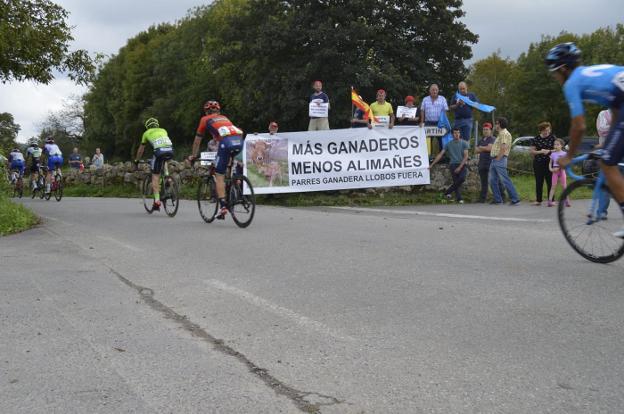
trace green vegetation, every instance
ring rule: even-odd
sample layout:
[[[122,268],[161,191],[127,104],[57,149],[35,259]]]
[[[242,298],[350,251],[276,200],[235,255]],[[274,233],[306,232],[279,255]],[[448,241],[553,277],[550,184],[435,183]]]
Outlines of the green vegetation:
[[[10,189],[8,184],[5,180],[4,170],[0,169],[0,236],[16,233],[30,228],[38,223],[39,219],[29,210],[21,205],[16,204],[11,201],[8,196]]]

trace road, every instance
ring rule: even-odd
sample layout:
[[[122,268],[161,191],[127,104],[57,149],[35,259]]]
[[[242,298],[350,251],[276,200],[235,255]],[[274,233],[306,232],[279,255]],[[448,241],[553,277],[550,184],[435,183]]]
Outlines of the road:
[[[251,227],[239,230],[231,220],[203,224],[192,201],[183,202],[176,218],[145,214],[139,200],[66,198],[61,201],[24,200],[43,220],[43,224],[29,231],[0,239],[0,333],[0,413],[445,413],[616,413],[624,408],[624,298],[624,260],[605,266],[585,261],[568,247],[557,227],[554,209],[480,205],[416,206],[372,209],[259,207]]]

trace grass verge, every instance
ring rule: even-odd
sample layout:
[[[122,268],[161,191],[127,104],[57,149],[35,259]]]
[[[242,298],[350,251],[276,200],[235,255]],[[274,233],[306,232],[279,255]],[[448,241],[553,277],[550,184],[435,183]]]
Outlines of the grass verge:
[[[23,231],[28,229],[39,223],[39,218],[28,209],[21,205],[14,203],[3,193],[0,196],[0,236],[3,236]]]

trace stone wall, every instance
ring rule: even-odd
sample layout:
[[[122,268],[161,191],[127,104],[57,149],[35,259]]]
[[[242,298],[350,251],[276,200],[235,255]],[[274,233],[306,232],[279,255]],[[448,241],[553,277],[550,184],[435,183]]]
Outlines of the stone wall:
[[[129,183],[138,186],[149,173],[148,165],[140,164],[138,170],[135,170],[134,164],[130,162],[106,164],[99,170],[93,166],[81,172],[72,169],[65,177],[66,186],[78,183],[97,185],[113,185],[121,183]],[[169,161],[169,172],[183,183],[189,183],[196,177],[205,173],[206,168],[192,169],[187,161],[183,162]],[[431,171],[431,184],[425,187],[425,189],[441,191],[448,187],[452,182],[448,164],[436,164]],[[469,171],[464,186],[464,191],[479,191],[480,185],[476,160],[470,160],[468,164]],[[417,187],[405,186],[399,188],[403,191],[411,191]],[[390,191],[392,188],[384,188],[379,191]]]

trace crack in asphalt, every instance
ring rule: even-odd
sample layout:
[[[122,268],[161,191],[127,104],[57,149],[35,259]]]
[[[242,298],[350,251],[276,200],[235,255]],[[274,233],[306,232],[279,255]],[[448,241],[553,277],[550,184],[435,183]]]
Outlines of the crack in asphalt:
[[[155,298],[153,290],[136,284],[108,265],[104,264],[121,282],[138,292],[143,301],[154,310],[162,314],[168,319],[172,320],[181,325],[186,331],[212,345],[214,349],[226,355],[233,357],[246,366],[251,373],[260,379],[277,394],[284,396],[291,400],[297,408],[306,413],[320,413],[321,407],[342,404],[346,402],[335,397],[314,392],[301,391],[284,383],[272,375],[265,369],[258,366],[243,354],[224,343],[224,341],[213,336],[198,325],[190,320],[184,315],[179,314],[169,307]],[[312,403],[308,400],[311,396],[325,401]]]

